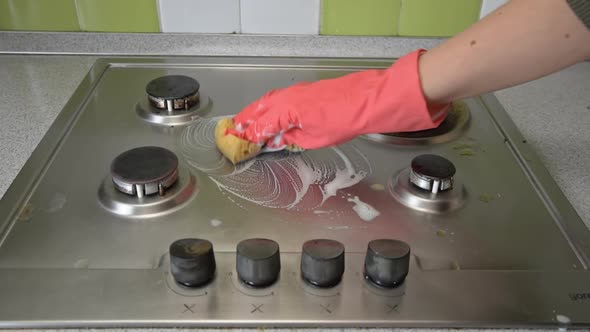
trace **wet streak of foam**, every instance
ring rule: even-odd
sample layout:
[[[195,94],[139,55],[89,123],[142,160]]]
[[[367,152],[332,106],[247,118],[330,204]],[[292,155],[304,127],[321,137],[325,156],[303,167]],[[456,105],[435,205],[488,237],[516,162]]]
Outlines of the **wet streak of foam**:
[[[260,155],[256,158],[235,166],[225,159],[215,146],[214,132],[218,117],[202,120],[186,128],[181,136],[179,145],[182,154],[190,166],[207,174],[219,188],[245,200],[265,207],[301,210],[310,210],[322,205],[328,198],[335,196],[338,190],[350,187],[362,181],[371,171],[370,165],[366,157],[350,143],[337,147],[319,150],[294,153],[284,151]]]
[[[354,204],[353,209],[363,221],[371,221],[380,215],[380,212],[378,211],[370,205],[362,201],[356,195],[355,197],[346,199]]]

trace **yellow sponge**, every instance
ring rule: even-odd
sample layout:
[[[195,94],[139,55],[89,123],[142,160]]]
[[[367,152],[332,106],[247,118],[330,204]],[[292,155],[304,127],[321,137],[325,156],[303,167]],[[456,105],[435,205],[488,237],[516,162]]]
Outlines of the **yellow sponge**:
[[[247,160],[258,155],[261,151],[261,147],[253,143],[230,134],[226,134],[227,129],[231,129],[234,128],[234,121],[230,118],[222,118],[217,124],[215,130],[215,142],[217,147],[227,159],[228,159],[234,164]]]

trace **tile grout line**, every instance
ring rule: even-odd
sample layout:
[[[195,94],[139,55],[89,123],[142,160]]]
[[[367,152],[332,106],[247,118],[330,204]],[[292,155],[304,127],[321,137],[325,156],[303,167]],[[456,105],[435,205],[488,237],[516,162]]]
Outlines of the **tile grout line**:
[[[404,0],[400,0],[399,5],[399,10],[397,24],[397,31],[396,36],[401,36],[401,24],[403,5]]]
[[[318,3],[319,7],[318,12],[318,20],[317,25],[318,29],[317,31],[317,35],[321,35],[322,24],[323,12],[323,6],[324,0],[319,0]]]
[[[482,13],[483,15],[484,4],[485,0],[481,0],[480,10],[479,11],[478,20],[481,20],[483,17]]]
[[[243,29],[242,28],[242,17],[241,12],[242,0],[237,0],[238,2],[238,31],[235,32],[238,34],[242,34]]]
[[[76,14],[76,18],[78,26],[78,30],[80,31],[84,31],[82,29],[82,25],[81,23],[79,10],[78,5],[78,0],[73,0]]]
[[[158,22],[160,33],[163,33],[164,31],[163,21],[162,16],[162,9],[163,3],[162,5],[162,0],[155,0],[157,3],[157,14]]]

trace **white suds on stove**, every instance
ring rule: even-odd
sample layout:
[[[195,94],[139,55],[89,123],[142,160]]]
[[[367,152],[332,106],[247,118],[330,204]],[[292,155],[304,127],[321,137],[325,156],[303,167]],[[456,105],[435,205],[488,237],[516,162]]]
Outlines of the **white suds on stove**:
[[[378,211],[370,205],[362,201],[356,196],[353,198],[348,198],[347,201],[354,203],[353,209],[363,221],[371,221],[380,215],[380,212]]]
[[[267,207],[300,210],[312,210],[320,206],[328,199],[336,195],[338,191],[352,186],[363,180],[371,171],[370,165],[366,157],[351,144],[326,149],[294,153],[286,151],[263,154],[247,162],[233,166],[215,147],[214,132],[215,126],[219,118],[212,118],[202,120],[186,128],[181,136],[180,147],[183,155],[190,166],[206,173],[213,182],[221,189],[250,202]]]
[[[213,227],[218,227],[222,225],[222,221],[217,219],[211,219],[210,221],[210,225]]]

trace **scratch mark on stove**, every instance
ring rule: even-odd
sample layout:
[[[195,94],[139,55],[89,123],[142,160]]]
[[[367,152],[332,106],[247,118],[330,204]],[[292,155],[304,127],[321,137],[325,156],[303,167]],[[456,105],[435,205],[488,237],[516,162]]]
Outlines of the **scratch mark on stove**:
[[[397,309],[399,305],[392,305],[388,304],[386,305],[388,309],[387,310],[387,314],[389,314],[393,312],[396,312],[397,314],[398,310]]]
[[[66,204],[67,200],[65,195],[60,193],[56,193],[49,202],[46,211],[49,213],[53,213],[58,211],[63,208],[64,205]]]
[[[74,268],[81,269],[85,269],[89,267],[89,260],[87,259],[80,259],[74,263]]]
[[[261,308],[264,304],[257,305],[253,304],[251,304],[254,309],[252,309],[250,313],[252,314],[256,312],[264,313],[263,312],[263,310]]]
[[[191,305],[184,304],[184,306],[185,310],[181,313],[191,312],[189,313],[194,313],[193,309],[195,306],[195,304],[189,304]]]
[[[330,314],[333,312],[329,309],[330,305],[331,304],[324,305],[320,304],[320,307],[322,307],[324,311]]]

